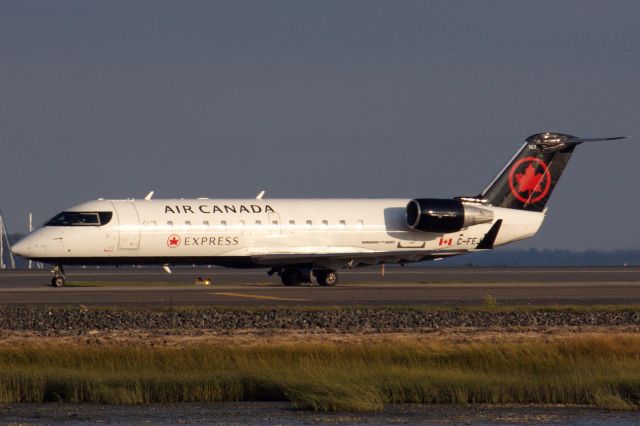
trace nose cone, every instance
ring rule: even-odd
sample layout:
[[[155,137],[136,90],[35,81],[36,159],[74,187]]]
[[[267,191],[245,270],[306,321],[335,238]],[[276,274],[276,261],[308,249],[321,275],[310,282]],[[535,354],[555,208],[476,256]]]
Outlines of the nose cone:
[[[45,254],[46,246],[41,237],[38,233],[38,231],[33,232],[12,245],[11,250],[14,254],[24,258],[30,259],[35,258],[41,257]]]
[[[30,238],[26,237],[13,244],[11,248],[12,253],[21,257],[28,258],[30,254],[31,250],[32,252],[28,239]]]
[[[52,234],[45,229],[39,229],[28,235],[14,244],[13,244],[11,249],[14,254],[24,258],[37,260],[47,258],[49,254],[48,244],[56,236],[58,240],[62,240],[61,236],[57,233]]]

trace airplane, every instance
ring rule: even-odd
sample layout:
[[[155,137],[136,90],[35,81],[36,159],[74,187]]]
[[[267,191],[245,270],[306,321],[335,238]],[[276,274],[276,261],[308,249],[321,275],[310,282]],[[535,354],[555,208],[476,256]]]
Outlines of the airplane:
[[[322,286],[335,286],[339,281],[339,269],[370,265],[419,262],[486,250],[534,236],[541,226],[547,211],[546,204],[576,146],[586,142],[619,140],[626,137],[595,138],[587,139],[565,134],[548,132],[531,135],[504,167],[479,195],[439,199],[429,198],[401,199],[263,199],[264,192],[254,199],[152,199],[153,191],[144,200],[95,200],[74,206],[58,214],[13,246],[13,252],[23,258],[53,264],[51,284],[56,287],[64,287],[66,276],[62,265],[162,265],[168,273],[171,265],[215,265],[239,268],[269,268],[269,275],[277,274],[285,286],[294,286],[315,281]]]

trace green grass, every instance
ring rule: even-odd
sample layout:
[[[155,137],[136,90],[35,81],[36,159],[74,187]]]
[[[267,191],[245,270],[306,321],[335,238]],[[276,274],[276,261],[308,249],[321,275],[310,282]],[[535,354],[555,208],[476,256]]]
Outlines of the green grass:
[[[153,402],[290,400],[297,408],[322,411],[359,411],[378,410],[391,403],[514,403],[589,404],[611,409],[635,409],[640,401],[640,336],[617,336],[591,335],[547,342],[539,340],[516,343],[430,343],[410,338],[363,342],[311,343],[307,342],[246,344],[223,343],[209,344],[191,344],[180,348],[126,345],[86,346],[56,343],[0,348],[0,402],[36,402],[47,401],[128,404]]]
[[[483,299],[483,304],[484,308],[494,311],[498,307],[498,303],[496,298],[489,294],[486,294]]]

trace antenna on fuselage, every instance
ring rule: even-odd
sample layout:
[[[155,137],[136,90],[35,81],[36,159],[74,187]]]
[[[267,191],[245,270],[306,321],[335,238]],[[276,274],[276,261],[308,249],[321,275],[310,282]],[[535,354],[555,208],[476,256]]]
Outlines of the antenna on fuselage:
[[[256,197],[256,199],[261,200],[262,200],[263,197],[266,191],[264,190],[262,190]]]
[[[146,196],[146,197],[143,199],[148,201],[151,200],[153,195],[154,195],[154,191],[150,191]]]

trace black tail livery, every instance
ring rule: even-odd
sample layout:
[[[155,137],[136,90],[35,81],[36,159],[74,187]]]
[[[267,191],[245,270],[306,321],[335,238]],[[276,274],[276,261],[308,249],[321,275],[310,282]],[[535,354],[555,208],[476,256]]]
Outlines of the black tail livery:
[[[588,139],[560,133],[539,133],[528,137],[524,145],[507,164],[483,192],[477,197],[494,206],[539,212],[543,210],[551,194],[577,145],[586,142],[604,141],[624,139],[626,137],[594,138]]]

